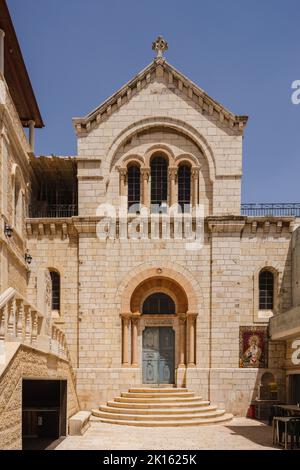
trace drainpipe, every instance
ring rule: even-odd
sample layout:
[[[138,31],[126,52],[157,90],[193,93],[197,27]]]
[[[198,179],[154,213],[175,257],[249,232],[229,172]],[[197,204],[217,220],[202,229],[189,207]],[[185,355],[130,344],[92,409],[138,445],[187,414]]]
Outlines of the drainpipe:
[[[0,30],[0,75],[4,76],[4,41],[5,33],[1,28]]]
[[[32,153],[34,153],[35,143],[35,121],[31,120],[29,122],[29,142]]]

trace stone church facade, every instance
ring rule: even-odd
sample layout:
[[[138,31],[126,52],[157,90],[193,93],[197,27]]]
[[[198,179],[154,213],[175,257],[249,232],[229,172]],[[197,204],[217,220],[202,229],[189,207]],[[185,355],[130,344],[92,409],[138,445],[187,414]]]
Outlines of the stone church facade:
[[[12,228],[13,234],[9,239],[2,234],[1,257],[1,294],[11,287],[17,289],[31,305],[40,305],[42,273],[51,273],[51,324],[56,328],[54,340],[65,336],[76,379],[76,391],[80,409],[89,410],[111,399],[130,387],[157,387],[170,386],[185,387],[234,414],[245,416],[251,403],[258,398],[265,377],[270,377],[277,399],[286,400],[286,370],[290,357],[284,335],[274,340],[270,335],[270,318],[277,318],[297,305],[294,242],[298,219],[293,216],[241,214],[242,146],[247,116],[237,116],[210,97],[205,92],[167,62],[163,54],[168,46],[161,37],[153,44],[157,56],[150,64],[107,100],[84,118],[73,118],[78,144],[78,153],[75,157],[39,156],[34,155],[32,124],[30,146],[23,133],[21,122],[12,100],[8,110],[7,85],[2,77],[2,104],[13,119],[1,121],[1,209],[4,228]],[[22,260],[23,253],[33,259],[30,265]],[[185,216],[177,215],[183,207]],[[202,240],[196,240],[198,229]]]
[[[171,373],[176,386],[186,386],[230,411],[245,414],[258,388],[262,374],[270,370],[283,393],[284,375],[284,349],[281,343],[270,343],[266,368],[241,368],[239,360],[240,326],[267,326],[270,316],[291,306],[291,258],[290,245],[293,223],[291,218],[271,217],[241,217],[242,141],[247,117],[234,115],[212,99],[161,57],[157,57],[152,63],[104,103],[86,117],[73,119],[78,141],[78,154],[75,158],[78,182],[78,216],[67,219],[28,219],[26,225],[28,244],[36,269],[42,266],[59,271],[61,282],[61,304],[58,321],[65,330],[77,374],[77,391],[83,407],[88,409],[108,400],[130,386],[143,384],[143,337],[146,328],[170,327],[175,332],[174,369]],[[108,231],[104,237],[99,236],[98,229],[105,214],[105,204],[114,206],[117,212],[131,190],[130,169],[136,168],[139,180],[139,203],[150,209],[153,180],[151,164],[156,157],[162,157],[166,163],[167,202],[169,206],[178,202],[180,169],[184,166],[190,170],[190,203],[193,210],[200,203],[204,208],[204,236],[202,249],[189,250],[185,238],[164,237],[161,230],[153,234],[150,226],[137,232],[137,239]],[[175,301],[175,312],[171,316],[161,312],[152,316],[142,314],[143,303],[152,293],[165,293]],[[271,272],[276,286],[271,310],[259,310],[259,274],[263,269]],[[29,287],[31,298],[35,302],[35,272],[32,266]],[[116,214],[116,223],[121,227],[121,216]],[[130,231],[130,217],[126,229]]]

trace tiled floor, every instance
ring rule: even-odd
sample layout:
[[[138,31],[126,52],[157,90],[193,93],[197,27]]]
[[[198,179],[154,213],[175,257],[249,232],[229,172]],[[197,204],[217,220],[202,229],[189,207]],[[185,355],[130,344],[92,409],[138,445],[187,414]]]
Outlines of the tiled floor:
[[[226,425],[217,425],[204,427],[146,428],[115,425],[107,424],[99,422],[92,422],[91,426],[83,436],[79,437],[68,437],[61,443],[57,446],[56,450],[111,450],[137,450],[141,449],[150,450],[164,450],[175,449],[179,450],[198,449],[250,449],[265,450],[274,449],[272,446],[272,428],[260,422],[244,418],[236,418]]]

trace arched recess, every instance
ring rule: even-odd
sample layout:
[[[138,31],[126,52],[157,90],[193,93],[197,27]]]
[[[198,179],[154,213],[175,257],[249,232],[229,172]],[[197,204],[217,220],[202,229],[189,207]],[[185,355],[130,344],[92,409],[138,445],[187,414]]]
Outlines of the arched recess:
[[[188,299],[186,294],[184,290],[179,284],[172,279],[163,277],[155,276],[147,279],[137,286],[133,293],[131,297],[130,308],[131,313],[136,314],[140,314],[142,310],[143,303],[147,297],[151,294],[156,292],[160,292],[164,293],[168,295],[172,298],[175,303],[176,309],[176,313],[186,313],[188,310]]]
[[[164,293],[171,297],[176,306],[175,313],[168,316],[171,322],[170,324],[176,333],[176,354],[178,367],[194,367],[196,363],[196,320],[198,313],[198,301],[195,286],[185,277],[183,273],[176,271],[169,267],[150,267],[150,268],[139,271],[126,283],[122,283],[119,289],[122,325],[122,362],[123,366],[139,367],[140,363],[141,351],[139,351],[139,343],[138,339],[146,325],[146,320],[143,319],[142,310],[143,303],[148,296],[155,293]],[[156,326],[163,326],[165,315],[153,315],[155,318]]]
[[[173,263],[167,263],[169,264],[162,267],[157,266],[146,267],[148,266],[139,267],[128,282],[128,275],[120,285],[118,291],[118,296],[120,300],[121,313],[135,313],[131,311],[131,299],[135,289],[145,281],[148,281],[152,279],[170,279],[174,285],[178,285],[184,291],[188,301],[188,311],[193,312],[198,312],[200,304],[202,304],[202,299],[198,298],[200,292],[200,288],[197,282],[186,272],[185,268],[178,266]]]
[[[212,149],[206,140],[196,129],[185,122],[180,120],[168,117],[155,117],[153,118],[146,118],[132,124],[126,128],[115,138],[107,152],[106,167],[104,170],[108,174],[117,163],[115,160],[115,155],[119,150],[127,141],[132,139],[137,133],[147,130],[152,130],[155,128],[169,128],[190,139],[197,146],[208,162],[210,180],[214,182],[216,174],[216,165]]]

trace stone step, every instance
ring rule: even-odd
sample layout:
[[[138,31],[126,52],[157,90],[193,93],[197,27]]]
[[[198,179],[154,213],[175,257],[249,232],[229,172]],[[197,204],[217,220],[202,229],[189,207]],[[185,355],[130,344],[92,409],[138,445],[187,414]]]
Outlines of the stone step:
[[[140,393],[125,392],[121,393],[121,397],[128,398],[176,398],[174,397],[183,398],[192,397],[195,395],[194,392],[174,392],[170,393],[164,392],[155,392],[151,391],[153,392],[148,392],[144,393],[140,392]]]
[[[188,392],[188,389],[186,388],[180,388],[172,387],[174,388],[166,387],[168,388],[154,387],[144,387],[142,388],[130,388],[129,391],[131,393],[154,393],[158,392],[163,394],[166,393],[173,393],[184,392]]]
[[[142,421],[132,420],[122,420],[116,418],[112,419],[104,418],[98,418],[94,417],[93,422],[101,422],[111,424],[115,424],[131,426],[146,427],[172,427],[195,426],[221,424],[231,421],[233,415],[224,413],[223,415],[219,416],[203,418],[192,419],[186,420],[178,420],[158,421],[155,416],[155,420],[146,420]],[[99,410],[93,410],[93,414],[95,417],[94,413]]]
[[[145,415],[127,414],[106,412],[98,410],[94,410],[93,415],[100,418],[109,419],[113,419],[135,421],[151,421],[155,420],[160,421],[170,421],[170,416],[166,410],[167,414],[161,415],[151,415],[153,414]],[[201,413],[189,414],[179,414],[173,417],[174,420],[185,420],[185,421],[189,420],[193,420],[216,417],[224,415],[225,410],[215,410]]]
[[[120,396],[122,397],[117,397],[113,400],[117,402],[128,403],[143,403],[147,404],[154,403],[163,403],[167,404],[174,403],[180,403],[191,401],[199,401],[202,399],[199,397],[185,397],[187,396],[181,397],[169,397],[165,398],[159,397],[152,398],[146,397],[141,398],[133,397],[126,397]]]
[[[187,415],[200,414],[208,412],[213,412],[217,410],[217,406],[202,406],[191,408],[170,408],[166,407],[159,409],[147,408],[149,409],[127,408],[120,408],[104,405],[99,407],[100,412],[108,413],[130,415],[154,415],[158,416],[163,415],[180,415]]]
[[[166,403],[143,403],[129,402],[131,403],[126,402],[124,403],[116,401],[108,401],[107,404],[109,407],[122,408],[129,408],[127,407],[138,409],[166,409]],[[210,401],[204,401],[200,399],[196,401],[192,401],[177,402],[179,401],[167,403],[167,406],[174,407],[182,409],[189,408],[196,408],[204,406],[210,406]]]

